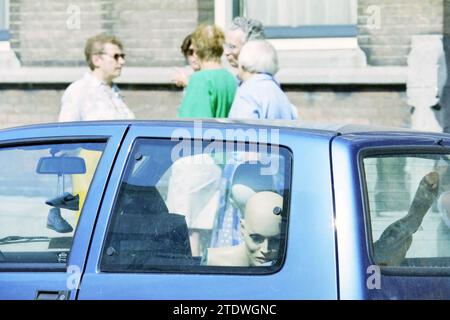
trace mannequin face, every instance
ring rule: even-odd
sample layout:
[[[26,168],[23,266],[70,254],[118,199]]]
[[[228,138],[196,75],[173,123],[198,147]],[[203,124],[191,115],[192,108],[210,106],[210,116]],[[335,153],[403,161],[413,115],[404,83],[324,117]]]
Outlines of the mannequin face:
[[[274,214],[275,207],[282,208],[282,197],[275,193],[271,192],[259,192],[250,198],[246,206],[245,215],[245,220],[241,220],[241,229],[247,251],[247,255],[250,266],[261,266],[269,264],[278,258],[278,251],[280,240],[281,216]]]
[[[278,256],[278,251],[280,239],[280,231],[279,222],[274,225],[270,226],[262,224],[259,226],[251,226],[242,221],[241,226],[247,251],[248,260],[250,266],[262,266],[274,261]]]

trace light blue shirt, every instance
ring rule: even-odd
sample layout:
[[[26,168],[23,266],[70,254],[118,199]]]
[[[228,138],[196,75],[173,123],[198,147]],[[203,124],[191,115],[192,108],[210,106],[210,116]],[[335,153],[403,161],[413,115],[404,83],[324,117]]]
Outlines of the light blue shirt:
[[[281,89],[277,81],[270,74],[256,74],[249,79],[243,82],[239,87],[237,91],[228,117],[235,119],[287,119],[292,120],[297,118],[297,113],[296,109],[290,102],[287,96]]]

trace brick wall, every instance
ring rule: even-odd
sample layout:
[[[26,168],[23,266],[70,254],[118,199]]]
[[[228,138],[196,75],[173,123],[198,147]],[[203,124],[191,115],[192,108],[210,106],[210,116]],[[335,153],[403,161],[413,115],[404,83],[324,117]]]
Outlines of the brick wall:
[[[105,2],[82,0],[75,1],[65,0],[61,1],[55,0],[40,1],[18,0],[10,0],[10,18],[11,46],[24,66],[70,66],[85,65],[83,55],[83,49],[86,38],[94,34],[107,31],[102,22],[105,12],[103,7]],[[67,12],[71,4],[75,4],[71,9],[78,10],[80,19],[77,25],[77,14]]]
[[[28,88],[25,92],[23,88],[0,88],[0,108],[2,116],[0,118],[0,126],[1,128],[18,126],[28,124],[52,122],[56,121],[60,103],[59,103],[62,93],[60,90],[44,89]]]
[[[198,22],[201,23],[214,24],[214,0],[197,0],[198,4]]]
[[[182,65],[183,59],[179,47],[184,37],[196,27],[198,18],[197,1],[193,0],[171,0],[167,1],[141,0],[121,0],[116,1],[112,13],[112,32],[122,38],[129,57],[127,64],[131,66],[165,66]]]
[[[21,0],[10,0],[10,16],[11,46],[24,66],[76,66],[85,65],[83,54],[84,45],[87,38],[97,33],[104,32],[116,34],[123,42],[128,56],[127,64],[131,66],[166,66],[181,65],[183,61],[179,49],[182,39],[190,32],[194,30],[198,23],[212,23],[214,19],[213,0],[104,0],[100,1],[82,0],[49,0],[43,1]]]
[[[300,119],[310,122],[321,123],[348,123],[368,125],[397,126],[408,127],[410,124],[410,109],[406,102],[406,95],[403,87],[375,87],[355,86],[351,87],[339,86],[334,87],[320,86],[311,87],[297,88],[293,87],[285,89],[291,102],[297,106]]]
[[[369,64],[374,66],[385,65],[407,65],[407,56],[410,50],[411,38],[412,35],[434,34],[443,34],[444,28],[444,12],[450,12],[449,4],[449,0],[358,0],[358,43],[367,56]],[[446,13],[446,19],[450,18],[450,13]],[[450,30],[450,25],[446,29]],[[378,13],[380,19],[377,19]]]
[[[322,123],[326,124],[347,123],[398,126],[408,126],[410,121],[409,108],[406,103],[404,89],[368,88],[354,88],[353,92],[347,89],[319,86],[319,87],[285,88],[291,102],[297,106],[300,119],[307,122]],[[24,93],[23,88],[11,88],[0,89],[0,109],[4,116],[0,117],[0,128],[29,124],[57,121],[61,97],[64,87],[58,89],[31,87]],[[127,103],[139,119],[171,118],[176,116],[178,106],[182,97],[182,92],[172,87],[152,87],[148,88],[129,86],[121,87]]]
[[[2,110],[2,115],[0,118],[0,128],[31,124],[53,122],[57,121],[60,105],[60,100],[64,91],[65,87],[55,89],[38,86],[28,88],[24,92],[24,88],[12,86],[9,88],[0,88],[0,110]],[[175,89],[165,88],[142,88],[130,86],[123,88],[122,92],[127,103],[133,111],[138,119],[164,118],[175,117],[177,112],[177,107],[182,98],[181,91]]]
[[[43,1],[21,0],[10,0],[10,30],[12,35],[11,44],[24,66],[78,66],[84,64],[83,47],[87,37],[100,32],[111,32],[117,34],[123,41],[129,55],[128,64],[134,66],[166,66],[183,64],[182,58],[179,53],[179,45],[185,35],[193,30],[199,22],[214,23],[214,0],[104,0],[100,1],[82,0],[49,0]],[[450,0],[358,0],[358,42],[366,54],[370,65],[406,65],[406,59],[410,49],[411,34],[450,34]]]
[[[96,33],[109,32],[117,35],[124,41],[128,66],[149,67],[158,67],[182,65],[183,61],[179,48],[182,39],[200,23],[214,23],[214,0],[60,0],[35,1],[31,0],[10,0],[11,22],[11,45],[24,66],[85,66],[83,50],[86,39]],[[405,88],[346,86],[293,86],[285,88],[291,100],[298,107],[300,118],[305,121],[326,123],[347,122],[384,125],[407,126],[410,122],[409,109],[406,104]],[[442,31],[443,19],[439,12],[443,0],[359,0],[359,42],[369,59],[369,63],[375,65],[405,64],[411,35],[418,29],[425,33]],[[62,92],[67,85],[0,85],[0,128],[26,124],[56,121]],[[122,87],[128,103],[139,119],[174,117],[181,97],[181,92],[167,85],[160,87],[150,86]],[[381,29],[369,29],[364,25],[367,21],[366,9],[371,5],[377,5],[381,10]],[[419,17],[413,21],[410,16]],[[447,10],[449,1],[445,0]],[[422,15],[426,21],[422,23]]]

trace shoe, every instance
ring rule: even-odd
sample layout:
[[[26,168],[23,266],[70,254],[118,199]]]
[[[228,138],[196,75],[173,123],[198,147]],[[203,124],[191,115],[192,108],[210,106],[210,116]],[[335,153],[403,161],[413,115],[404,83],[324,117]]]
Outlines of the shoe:
[[[47,221],[47,228],[48,228],[55,231],[59,233],[68,233],[73,231],[73,229],[69,223],[61,216],[60,209],[58,208],[51,208],[49,211]]]
[[[45,203],[56,208],[69,209],[69,210],[78,211],[79,209],[79,195],[74,196],[71,194],[67,192],[66,192],[60,196],[51,199],[46,201]]]

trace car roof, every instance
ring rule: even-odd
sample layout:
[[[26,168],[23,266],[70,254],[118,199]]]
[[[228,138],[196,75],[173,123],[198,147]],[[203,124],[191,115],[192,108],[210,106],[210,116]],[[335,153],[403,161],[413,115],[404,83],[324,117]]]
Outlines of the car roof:
[[[110,125],[160,125],[183,126],[188,123],[199,122],[206,125],[222,124],[226,124],[232,127],[274,127],[282,129],[297,129],[302,131],[319,132],[337,135],[352,134],[397,133],[417,133],[437,135],[442,134],[437,132],[430,132],[413,130],[409,128],[368,125],[352,124],[338,123],[332,124],[307,122],[296,120],[267,120],[263,119],[247,120],[225,119],[184,119],[173,118],[169,119],[135,120],[111,120],[91,121],[69,122],[64,122],[37,124],[2,129],[0,132],[21,129],[34,129],[54,127],[89,126]]]

